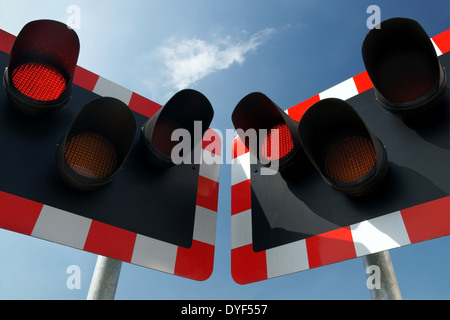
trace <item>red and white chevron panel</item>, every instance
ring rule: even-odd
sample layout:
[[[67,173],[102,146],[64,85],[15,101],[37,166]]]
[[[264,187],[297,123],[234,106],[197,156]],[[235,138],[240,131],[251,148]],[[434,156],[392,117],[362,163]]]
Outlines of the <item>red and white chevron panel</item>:
[[[259,252],[253,251],[252,234],[251,185],[250,164],[255,161],[238,137],[232,143],[231,194],[231,268],[233,279],[239,284],[247,284],[318,267],[378,252],[443,236],[450,235],[450,196],[392,213],[298,241]],[[345,81],[286,110],[287,114],[298,122],[306,110],[316,102],[326,98],[333,97],[346,100],[374,87],[365,71]],[[450,29],[432,38],[437,54],[441,55],[450,51]]]
[[[0,191],[0,228],[24,234],[142,266],[191,279],[202,281],[208,279],[213,269],[218,202],[220,163],[217,161],[211,164],[202,163],[200,167],[192,246],[188,249],[122,229],[74,214],[66,211]],[[151,117],[162,106],[138,94],[120,86],[81,67],[77,66],[74,79],[74,84],[102,96],[114,97],[124,102],[133,110],[147,117]],[[219,134],[210,128],[205,135],[205,139],[202,150],[204,159],[212,159],[216,156],[220,156],[221,142]],[[10,52],[15,36],[0,29],[0,50],[6,53]],[[214,141],[214,148],[210,142]]]

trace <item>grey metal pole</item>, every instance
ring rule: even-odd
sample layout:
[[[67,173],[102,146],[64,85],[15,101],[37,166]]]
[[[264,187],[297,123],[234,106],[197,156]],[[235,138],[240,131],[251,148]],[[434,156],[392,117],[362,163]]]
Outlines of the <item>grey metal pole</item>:
[[[114,300],[120,273],[122,262],[117,260],[99,255],[96,264],[94,272],[87,297],[87,300]]]
[[[390,256],[388,251],[377,252],[363,257],[363,261],[366,272],[367,284],[372,300],[402,300],[402,297]]]

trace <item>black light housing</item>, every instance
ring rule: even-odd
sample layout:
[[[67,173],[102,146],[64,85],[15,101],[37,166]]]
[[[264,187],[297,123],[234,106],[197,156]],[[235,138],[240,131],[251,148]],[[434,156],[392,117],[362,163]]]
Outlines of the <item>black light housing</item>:
[[[31,115],[40,115],[50,110],[60,107],[66,103],[70,97],[73,78],[78,58],[80,46],[77,34],[65,24],[51,20],[37,20],[26,24],[20,32],[15,40],[11,51],[8,65],[4,73],[3,82],[9,97],[15,106],[24,113]]]
[[[135,118],[128,106],[117,98],[103,97],[91,101],[82,108],[74,120],[68,132],[57,148],[57,169],[62,180],[75,189],[83,191],[92,191],[113,181],[121,170],[133,145],[137,129]]]
[[[203,136],[210,125],[214,115],[213,107],[207,98],[201,93],[195,90],[189,89],[185,89],[178,92],[157,112],[149,119],[145,123],[141,129],[141,140],[145,158],[153,165],[162,168],[167,168],[174,165],[172,157],[172,150],[179,142],[172,138],[172,133],[177,129],[184,129],[188,131],[191,139],[191,156],[193,150],[199,147]],[[195,121],[201,122],[201,130],[200,134],[196,134],[195,129]]]
[[[371,192],[379,185],[386,175],[388,166],[387,152],[383,144],[367,127],[356,111],[345,101],[334,98],[329,98],[317,102],[306,111],[300,120],[298,128],[301,142],[306,153],[311,162],[321,175],[324,180],[333,188],[351,196],[360,196]]]
[[[271,162],[275,160],[278,161],[278,171],[283,172],[295,167],[301,169],[308,160],[302,148],[297,131],[298,122],[294,120],[288,115],[268,97],[264,94],[259,92],[253,92],[244,97],[237,105],[232,114],[232,121],[236,129],[242,129],[237,131],[240,138],[248,150],[253,155],[265,166],[271,166]],[[271,132],[273,129],[278,130],[278,141],[272,146]],[[248,129],[253,130],[253,138],[257,141],[250,141],[248,133]],[[266,130],[267,135],[260,134],[260,130]]]
[[[441,65],[429,36],[417,21],[405,18],[393,18],[382,22],[378,27],[371,30],[364,39],[362,47],[362,55],[364,63],[375,90],[375,95],[382,106],[392,113],[403,116],[415,115],[428,110],[440,102],[446,87],[447,77]]]

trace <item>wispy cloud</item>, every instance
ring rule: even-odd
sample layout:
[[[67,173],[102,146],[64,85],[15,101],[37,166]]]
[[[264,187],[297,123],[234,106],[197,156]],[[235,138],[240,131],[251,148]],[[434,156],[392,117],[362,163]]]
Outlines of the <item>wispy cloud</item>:
[[[213,42],[209,42],[196,38],[182,40],[178,41],[173,38],[169,39],[163,46],[157,48],[156,53],[157,57],[162,63],[164,67],[164,75],[166,79],[166,85],[172,88],[179,90],[189,87],[201,79],[214,72],[230,68],[234,63],[242,64],[250,52],[254,51],[271,37],[275,33],[275,29],[268,28],[251,35],[243,40],[236,40],[229,37]]]

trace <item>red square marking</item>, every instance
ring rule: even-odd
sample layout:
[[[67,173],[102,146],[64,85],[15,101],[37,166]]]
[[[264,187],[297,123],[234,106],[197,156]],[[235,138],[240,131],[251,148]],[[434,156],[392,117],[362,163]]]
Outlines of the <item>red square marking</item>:
[[[290,117],[299,122],[305,112],[314,104],[319,101],[320,101],[320,99],[319,95],[316,95],[312,97],[288,109],[288,113]]]
[[[448,235],[450,234],[450,197],[445,197],[440,199],[412,207],[401,211],[401,214],[411,242],[414,243]]]
[[[140,95],[133,92],[129,103],[129,108],[149,118],[153,116],[162,106]]]
[[[9,230],[29,235],[31,234],[42,209],[44,205],[39,203],[7,193],[0,192],[0,227]]]
[[[240,183],[231,186],[231,215],[235,214],[251,209],[251,180],[247,180]]]
[[[199,281],[203,281],[209,278],[213,271],[214,257],[214,246],[193,239],[191,248],[187,249],[182,247],[178,247],[176,262],[174,273],[176,275]]]
[[[307,250],[308,254],[309,267],[313,268],[342,261],[354,258],[356,257],[356,253],[351,233],[350,227],[346,227],[331,231],[315,236],[306,239]]]
[[[373,85],[367,71],[365,71],[353,77],[355,84],[357,88],[358,93],[361,93],[370,89],[373,88]]]
[[[234,159],[240,156],[249,152],[249,151],[246,147],[242,141],[239,137],[237,137],[233,140],[232,147],[232,159]]]
[[[135,242],[137,234],[135,233],[109,225],[93,220],[85,243],[84,250],[116,259],[127,262],[130,262],[132,257]]]
[[[266,251],[254,252],[252,244],[250,244],[245,246],[233,249],[232,248],[231,255],[231,270],[232,276],[235,282],[239,284],[246,284],[267,279],[268,275],[267,274]]]
[[[219,183],[215,181],[209,179],[199,175],[198,185],[197,198],[197,205],[217,212],[218,206],[218,199]]]
[[[79,66],[77,66],[74,74],[74,78],[73,83],[87,90],[92,92],[94,90],[95,86],[96,85],[99,78],[99,76]]]
[[[0,50],[4,52],[9,54],[12,48],[14,42],[16,38],[15,36],[5,31],[1,30],[0,31]]]
[[[432,38],[435,43],[438,47],[442,53],[442,54],[446,53],[450,51],[450,29],[447,30],[439,34]]]

